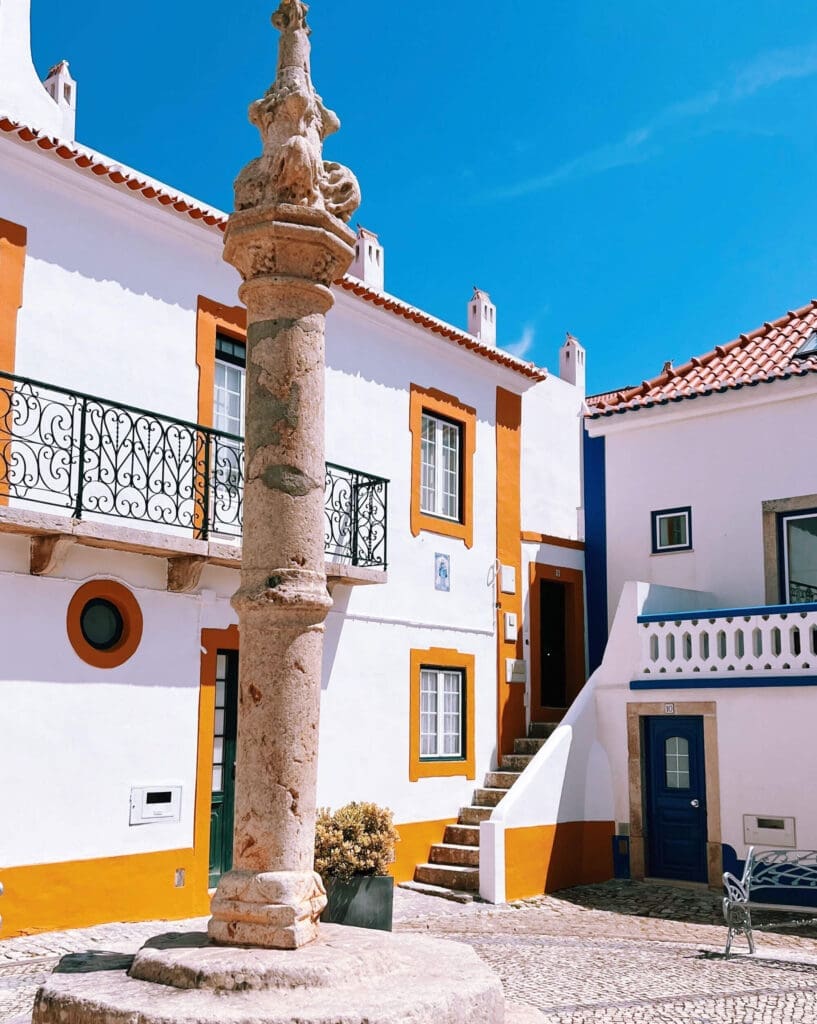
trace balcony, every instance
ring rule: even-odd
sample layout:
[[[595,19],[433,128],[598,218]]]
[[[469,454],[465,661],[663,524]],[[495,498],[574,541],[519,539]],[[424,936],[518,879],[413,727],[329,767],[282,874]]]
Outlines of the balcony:
[[[817,674],[817,602],[749,608],[670,612],[640,615],[637,619],[640,644],[640,661],[631,685],[631,689],[649,689],[676,686],[687,688],[722,686],[812,685]]]
[[[112,547],[184,560],[184,567],[200,567],[207,562],[232,566],[240,564],[244,462],[243,437],[18,376],[0,374],[0,529],[40,537],[38,558],[32,546],[32,572],[54,571],[48,553],[60,541]],[[388,480],[327,462],[325,484],[325,549],[329,579],[351,583],[379,582],[386,578]],[[171,589],[191,590],[188,572],[186,585]]]

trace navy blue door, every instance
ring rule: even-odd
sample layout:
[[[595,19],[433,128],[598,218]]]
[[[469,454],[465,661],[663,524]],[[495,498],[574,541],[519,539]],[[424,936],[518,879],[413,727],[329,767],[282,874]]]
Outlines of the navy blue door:
[[[646,812],[645,831],[648,874],[653,877],[703,882],[708,881],[706,852],[707,824],[703,730],[703,718],[695,716],[645,717],[644,734],[646,777]]]

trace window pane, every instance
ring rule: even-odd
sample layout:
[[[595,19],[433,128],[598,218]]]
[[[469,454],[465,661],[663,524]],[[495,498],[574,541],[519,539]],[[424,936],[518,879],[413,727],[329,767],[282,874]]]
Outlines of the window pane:
[[[214,407],[214,425],[216,429],[243,436],[243,404],[245,372],[243,368],[216,360],[215,368]]]
[[[688,544],[687,513],[680,514],[658,517],[658,530],[659,534],[658,547],[668,547],[683,546]]]
[[[443,718],[443,751],[446,755],[457,756],[461,755],[461,734],[462,730],[461,697],[462,675],[458,672],[445,672],[443,676],[444,713]]]
[[[223,788],[223,770],[221,765],[214,765],[212,775],[212,788],[213,792],[220,792]]]
[[[432,513],[436,513],[436,474],[437,470],[436,421],[431,417],[424,414],[422,420],[421,471],[421,511]]]
[[[437,709],[437,673],[429,670],[423,670],[421,676],[420,739],[421,739],[420,750],[421,756],[436,756],[438,752],[437,731],[437,722],[438,718]]]
[[[213,764],[223,764],[223,743],[224,745],[223,737],[214,737],[213,756]]]
[[[787,572],[789,599],[790,603],[817,602],[817,515],[790,518],[786,520],[786,538]]]
[[[222,709],[216,709],[215,715],[214,734],[216,735],[223,736],[224,730],[225,711]]]
[[[459,518],[459,428],[451,424],[441,423],[443,467],[443,496],[442,514],[450,518]]]
[[[670,737],[665,742],[666,784],[669,789],[688,789],[690,785],[688,740],[683,737]]]

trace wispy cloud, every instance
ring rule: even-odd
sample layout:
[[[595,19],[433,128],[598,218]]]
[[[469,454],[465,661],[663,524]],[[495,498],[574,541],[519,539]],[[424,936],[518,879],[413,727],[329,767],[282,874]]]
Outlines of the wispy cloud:
[[[533,325],[526,325],[523,330],[521,337],[515,342],[502,347],[511,354],[520,358],[525,358],[533,346],[535,339],[535,331]]]
[[[807,78],[817,74],[817,43],[805,46],[769,51],[743,67],[728,80],[707,91],[667,106],[641,127],[630,131],[618,140],[590,150],[558,165],[546,173],[496,188],[481,198],[488,200],[512,199],[547,190],[564,182],[587,178],[617,168],[641,163],[661,153],[671,130],[676,133],[687,124],[694,129],[696,122],[718,109],[747,99],[784,81]]]

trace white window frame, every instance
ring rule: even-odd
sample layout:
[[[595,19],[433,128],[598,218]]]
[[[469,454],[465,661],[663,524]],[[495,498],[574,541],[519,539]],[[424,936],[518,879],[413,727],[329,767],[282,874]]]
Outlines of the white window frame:
[[[692,533],[691,506],[652,511],[652,553],[655,554],[667,552],[692,550]],[[662,520],[679,518],[684,517],[686,528],[686,540],[679,544],[660,544],[660,525]]]
[[[421,761],[461,761],[465,759],[466,689],[466,674],[464,669],[446,667],[422,666],[420,671],[419,748]],[[446,713],[445,708],[446,684],[452,677],[456,677],[459,686],[456,716],[458,726],[456,730],[446,730]],[[433,718],[433,729],[428,728],[431,712],[423,707],[424,696],[432,692],[435,696]],[[445,751],[445,739],[454,736],[458,739],[456,750]],[[434,751],[424,750],[426,738],[433,738]]]
[[[233,362],[216,358],[215,362],[213,412],[213,421],[215,429],[243,437],[244,433],[246,369]],[[239,400],[239,420],[238,429],[230,429],[217,422],[219,410],[218,398],[221,392],[234,393],[218,384],[219,367],[223,367],[227,371],[235,371],[240,377]]]
[[[795,512],[780,514],[781,523],[780,530],[782,545],[784,603],[791,604],[791,588],[788,528],[788,523],[793,520],[800,519],[812,519],[817,518],[817,510],[804,510]]]
[[[458,523],[462,521],[462,460],[463,428],[461,423],[443,418],[423,410],[421,418],[421,448],[420,509],[422,513]],[[454,488],[446,490],[446,468],[443,456],[446,431],[451,431],[456,439],[456,471],[454,477]],[[433,466],[425,458],[429,440],[434,456]],[[431,439],[427,435],[427,427],[431,427]],[[447,507],[453,506],[454,512],[448,511]]]

